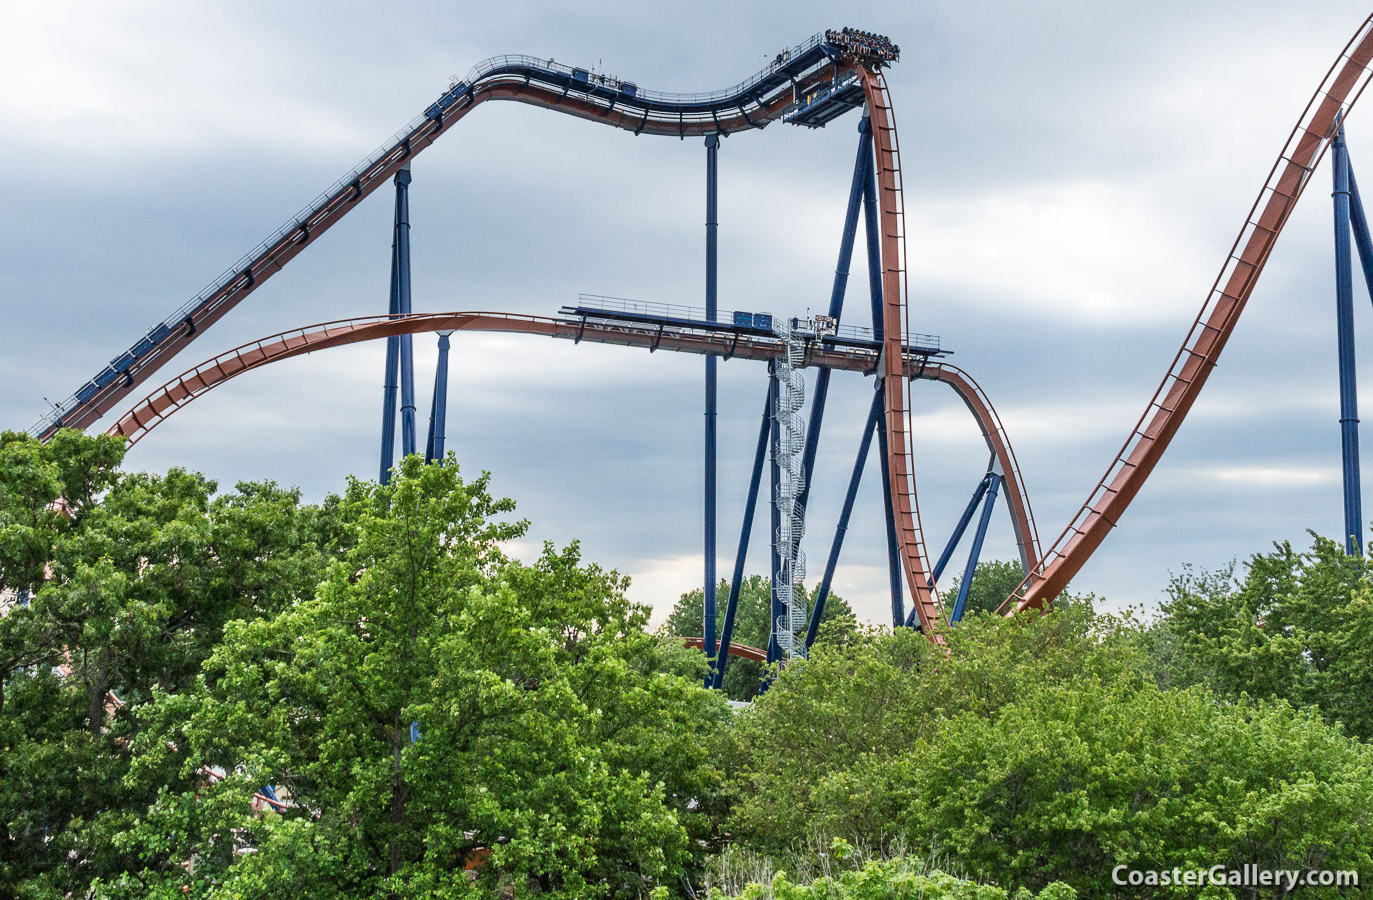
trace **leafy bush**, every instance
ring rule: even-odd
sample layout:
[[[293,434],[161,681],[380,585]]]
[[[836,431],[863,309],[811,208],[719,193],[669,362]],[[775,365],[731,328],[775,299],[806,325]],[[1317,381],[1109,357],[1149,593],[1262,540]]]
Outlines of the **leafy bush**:
[[[766,650],[770,641],[771,580],[760,575],[752,575],[742,579],[732,636],[732,643]],[[678,637],[702,636],[705,594],[700,587],[682,594],[660,630],[663,635]],[[722,688],[728,699],[742,701],[751,700],[757,695],[764,669],[763,663],[740,657],[730,657],[726,664]],[[856,630],[856,619],[848,603],[834,593],[827,597],[818,639],[824,642],[843,641]],[[722,580],[717,589],[717,635],[722,636],[728,596],[730,592],[729,582]],[[800,601],[810,610],[812,599],[803,585],[799,585]]]
[[[1341,545],[1313,535],[1312,549],[1298,554],[1289,543],[1276,544],[1273,552],[1252,556],[1241,579],[1234,576],[1233,567],[1217,572],[1198,572],[1188,569],[1172,580],[1159,622],[1148,634],[1160,682],[1166,685],[1204,684],[1224,694],[1282,698],[1297,706],[1311,706],[1365,741],[1373,737],[1373,564],[1368,559],[1346,556]]]
[[[1266,868],[1373,869],[1373,750],[1284,703],[1225,700],[1203,689],[1163,690],[1154,681],[1135,626],[1077,606],[1021,622],[979,618],[952,632],[947,653],[915,634],[875,634],[841,648],[818,648],[809,660],[785,669],[773,688],[740,717],[723,751],[739,797],[731,821],[736,841],[779,853],[815,834],[845,835],[878,845],[897,836],[911,846],[932,848],[981,880],[1040,888],[1061,880],[1087,897],[1112,896],[1111,869],[1120,863],[1143,869],[1254,863]]]
[[[1036,895],[1024,889],[1011,894],[1001,887],[967,881],[937,870],[924,871],[918,863],[905,858],[884,861],[871,860],[860,868],[821,878],[807,884],[795,884],[784,874],[778,874],[770,882],[750,884],[738,896],[743,900],[1008,900],[1075,900],[1077,894],[1064,884],[1052,884]],[[721,900],[728,895],[716,891],[711,893],[711,900]]]
[[[806,843],[816,833],[854,837],[879,846],[894,836],[892,825],[908,800],[906,788],[893,782],[893,764],[918,741],[935,739],[942,720],[964,713],[991,716],[1038,685],[1067,684],[1087,675],[1139,685],[1150,681],[1132,631],[1084,606],[1015,621],[976,615],[951,632],[947,651],[909,629],[893,633],[870,630],[844,644],[817,644],[809,659],[788,665],[773,688],[741,714],[724,738],[721,767],[733,774],[737,799],[730,824],[736,835],[771,853]]]

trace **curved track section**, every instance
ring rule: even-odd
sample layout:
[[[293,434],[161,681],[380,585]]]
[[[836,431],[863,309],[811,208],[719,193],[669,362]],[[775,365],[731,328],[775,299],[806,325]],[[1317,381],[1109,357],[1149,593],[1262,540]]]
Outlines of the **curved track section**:
[[[1042,607],[1062,590],[1114,527],[1157,463],[1201,391],[1250,296],[1277,239],[1337,129],[1341,112],[1351,108],[1368,83],[1373,55],[1373,19],[1364,22],[1327,73],[1286,142],[1183,343],[1158,389],[1106,473],[1040,564],[1008,600],[1016,610]]]
[[[728,648],[728,656],[752,660],[763,664],[767,664],[767,656],[765,650],[747,645],[731,642]],[[687,647],[705,651],[705,643],[704,638],[698,637],[678,637]]]
[[[911,373],[911,378],[939,381],[951,387],[964,403],[977,421],[986,445],[1001,466],[1005,487],[1006,500],[1010,509],[1014,534],[1023,569],[1028,572],[1036,569],[1040,560],[1040,548],[1037,529],[1022,475],[1008,436],[993,406],[979,385],[963,370],[945,363],[932,363],[922,368],[918,366]]]
[[[765,69],[731,88],[706,94],[671,94],[638,89],[637,85],[558,63],[527,56],[498,56],[477,65],[464,80],[454,82],[429,108],[171,316],[149,330],[146,335],[30,429],[43,440],[61,427],[86,428],[112,409],[167,362],[279,270],[470,111],[488,100],[509,100],[547,108],[635,132],[683,137],[761,128],[775,120],[805,92],[820,85],[837,88],[850,68],[841,48],[828,40],[833,33],[822,33],[782,53]]]
[[[108,432],[126,437],[132,446],[171,415],[205,393],[239,375],[272,363],[317,351],[396,335],[445,330],[517,333],[655,349],[665,349],[765,361],[776,355],[776,342],[746,337],[738,340],[715,333],[686,331],[661,333],[654,327],[486,312],[451,312],[398,317],[382,316],[338,321],[292,330],[243,345],[197,365],[156,389],[124,414]],[[931,363],[918,354],[906,353],[900,376],[946,383],[956,392],[974,416],[990,451],[995,455],[1004,472],[1013,527],[1023,561],[1032,568],[1038,561],[1039,547],[1033,516],[1013,449],[996,412],[979,386],[966,372],[946,363]],[[811,347],[804,365],[823,365],[834,369],[870,373],[878,366],[879,354],[869,349]]]
[[[239,375],[265,365],[312,352],[364,341],[400,335],[442,330],[453,331],[476,330],[557,336],[560,328],[575,332],[576,325],[557,319],[501,313],[461,312],[393,317],[385,316],[335,321],[288,331],[233,348],[186,371],[154,391],[119,418],[107,433],[126,437],[131,447],[168,417],[198,397]]]

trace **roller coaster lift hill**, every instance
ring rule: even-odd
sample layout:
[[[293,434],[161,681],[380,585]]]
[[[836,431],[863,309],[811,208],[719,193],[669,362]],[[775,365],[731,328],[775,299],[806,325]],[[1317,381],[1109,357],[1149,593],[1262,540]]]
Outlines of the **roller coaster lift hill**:
[[[764,69],[729,89],[697,94],[662,93],[586,69],[527,56],[498,56],[479,63],[382,147],[75,391],[30,430],[45,441],[61,427],[86,428],[120,406],[140,385],[385,182],[396,187],[389,313],[297,328],[234,348],[183,372],[126,409],[109,430],[135,443],[189,401],[246,371],[318,350],[379,338],[387,341],[380,478],[389,479],[398,417],[402,454],[418,452],[412,335],[437,331],[440,351],[424,453],[431,461],[444,456],[449,335],[464,331],[498,331],[704,355],[704,637],[693,640],[714,663],[706,683],[719,687],[731,654],[773,662],[804,655],[815,640],[871,446],[881,462],[893,627],[916,627],[937,642],[961,618],[996,500],[1005,497],[1025,578],[1003,605],[1006,613],[1046,606],[1082,567],[1139,492],[1205,384],[1289,217],[1328,146],[1333,148],[1341,418],[1347,551],[1361,552],[1350,235],[1373,290],[1373,243],[1345,146],[1342,123],[1367,84],[1373,52],[1372,16],[1364,21],[1332,65],[1289,136],[1168,371],[1117,455],[1060,536],[1042,553],[1023,479],[1004,427],[986,395],[969,375],[950,363],[938,338],[912,332],[906,280],[904,199],[899,140],[884,69],[900,59],[900,49],[886,37],[849,28],[825,31],[777,54]],[[411,308],[409,198],[412,160],[476,107],[489,100],[518,101],[641,134],[704,138],[706,153],[706,255],[703,309],[583,294],[552,317],[488,311],[416,313]],[[852,111],[859,111],[858,146],[827,312],[806,320],[753,310],[720,311],[717,300],[717,181],[720,138],[780,122],[820,129]],[[917,502],[909,388],[917,380],[941,381],[957,393],[981,429],[990,456],[987,469],[934,566],[930,566]],[[767,387],[728,597],[718,636],[716,470],[718,362],[738,358],[767,364]],[[799,589],[807,567],[800,547],[830,380],[836,370],[873,376],[875,390],[823,572],[809,610]],[[733,641],[734,618],[765,467],[769,474],[772,628],[767,649],[743,647]],[[843,321],[848,276],[860,219],[866,239],[870,326],[859,329]],[[958,594],[951,604],[942,603],[936,584],[971,526],[974,533]],[[807,414],[804,372],[816,368]]]

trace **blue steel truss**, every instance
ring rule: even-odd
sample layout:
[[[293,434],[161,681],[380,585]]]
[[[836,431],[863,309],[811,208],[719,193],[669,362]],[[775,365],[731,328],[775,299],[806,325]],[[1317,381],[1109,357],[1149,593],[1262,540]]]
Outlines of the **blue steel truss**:
[[[1349,555],[1362,555],[1363,521],[1361,507],[1361,485],[1353,308],[1351,233],[1369,294],[1373,300],[1373,238],[1349,157],[1342,123],[1331,145],[1334,219],[1334,241],[1336,272],[1336,310],[1345,547]]]

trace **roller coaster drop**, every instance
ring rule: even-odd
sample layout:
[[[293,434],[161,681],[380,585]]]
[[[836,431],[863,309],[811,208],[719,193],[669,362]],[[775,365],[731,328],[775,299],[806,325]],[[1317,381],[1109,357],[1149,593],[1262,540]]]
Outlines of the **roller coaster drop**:
[[[1366,273],[1373,288],[1373,247],[1352,180],[1342,148],[1340,123],[1368,83],[1373,55],[1373,16],[1349,41],[1309,102],[1273,168],[1169,371],[1115,460],[1047,554],[1041,556],[1029,502],[1007,436],[988,400],[970,377],[945,361],[936,339],[908,334],[902,181],[896,126],[883,68],[899,58],[899,49],[880,36],[848,29],[817,34],[734,88],[709,94],[664,94],[582,69],[524,56],[497,57],[479,64],[389,142],[40,421],[32,431],[45,440],[61,427],[86,428],[118,405],[141,383],[381,185],[394,178],[397,194],[390,314],[292,330],[231,350],[176,377],[133,406],[110,430],[136,441],[185,403],[244,371],[315,350],[384,337],[388,339],[382,477],[387,477],[394,438],[396,375],[400,377],[403,452],[416,449],[410,334],[438,331],[442,348],[426,455],[441,456],[448,333],[459,330],[516,332],[698,353],[706,355],[705,634],[701,644],[710,658],[720,657],[713,679],[718,687],[728,655],[764,655],[731,645],[733,619],[766,450],[772,448],[773,633],[765,659],[803,653],[813,642],[871,440],[879,440],[887,518],[894,625],[916,626],[937,641],[945,624],[958,622],[993,502],[1004,485],[1026,578],[1002,609],[1042,608],[1076,575],[1140,489],[1195,401],[1232,330],[1283,227],[1327,147],[1336,142],[1336,209],[1342,380],[1347,516],[1351,514],[1352,333],[1346,343],[1350,213]],[[411,159],[479,104],[496,98],[533,104],[643,134],[705,136],[707,151],[707,266],[705,311],[684,310],[586,297],[554,318],[483,312],[415,314],[410,311],[407,189]],[[807,323],[742,313],[722,317],[715,305],[715,172],[719,137],[779,120],[816,128],[863,106],[858,152],[828,315]],[[956,391],[978,421],[993,461],[936,566],[930,569],[916,500],[909,416],[909,384],[914,379],[942,380]],[[732,356],[767,361],[771,376],[730,595],[717,649],[715,627],[715,364]],[[876,375],[874,400],[815,607],[806,618],[787,590],[804,572],[798,546],[830,376],[834,368]],[[860,207],[866,230],[873,320],[871,332],[840,332],[840,320]],[[980,504],[984,504],[959,595],[946,619],[934,584]],[[805,436],[800,430],[797,366],[819,367]],[[1353,526],[1357,541],[1357,435],[1353,435]],[[905,610],[902,574],[913,604]]]

